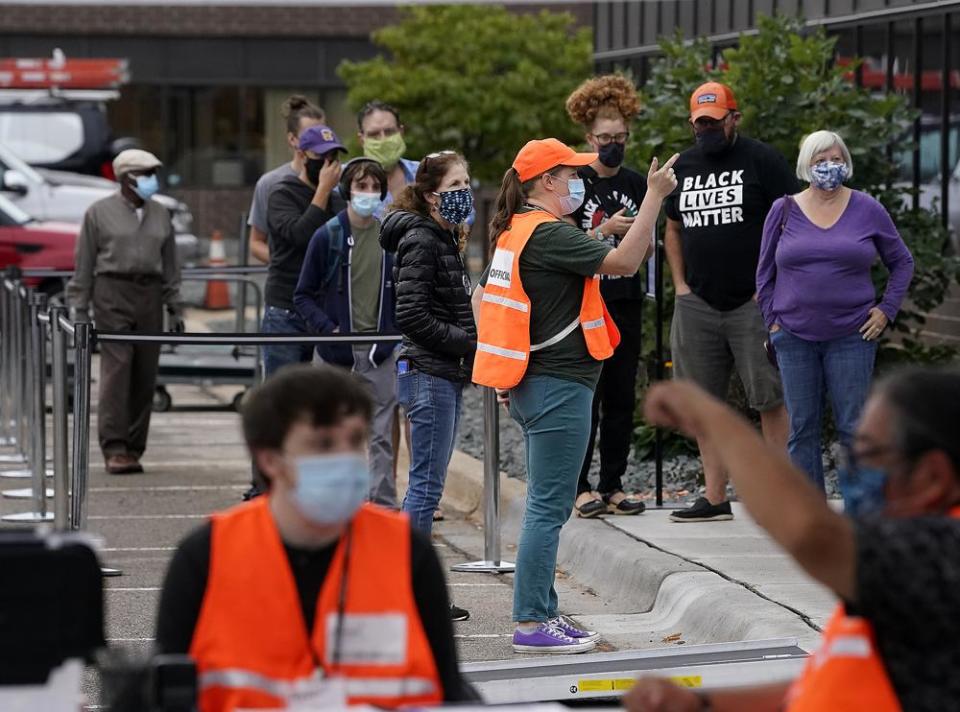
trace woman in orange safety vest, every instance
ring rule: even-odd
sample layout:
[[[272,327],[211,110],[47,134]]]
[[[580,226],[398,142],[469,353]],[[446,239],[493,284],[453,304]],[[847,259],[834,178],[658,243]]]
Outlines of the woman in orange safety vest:
[[[570,515],[590,430],[591,404],[603,361],[611,355],[620,337],[607,312],[599,291],[599,274],[634,275],[648,253],[661,202],[677,186],[672,167],[676,155],[659,170],[655,158],[650,170],[648,191],[634,223],[617,248],[595,239],[563,218],[581,207],[585,188],[575,169],[597,160],[596,153],[577,153],[556,139],[528,141],[504,176],[489,234],[496,237],[496,249],[472,301],[478,325],[477,353],[473,373],[474,383],[495,388],[524,432],[527,462],[527,502],[517,559],[513,615],[517,625],[512,641],[515,652],[552,653],[583,652],[594,648],[598,634],[580,629],[559,613],[554,577],[560,529]]]

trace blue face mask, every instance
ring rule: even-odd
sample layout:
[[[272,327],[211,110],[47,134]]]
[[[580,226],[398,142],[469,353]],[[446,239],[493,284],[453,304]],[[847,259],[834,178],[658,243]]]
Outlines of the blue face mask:
[[[440,196],[440,203],[438,207],[438,211],[443,219],[454,225],[460,225],[468,218],[473,208],[473,194],[471,188],[463,188],[465,189],[453,190],[434,194]]]
[[[887,471],[881,468],[847,464],[838,470],[839,482],[844,502],[844,510],[845,514],[856,517],[880,513],[886,507],[885,485],[889,475]]]
[[[159,191],[159,182],[156,173],[149,175],[141,175],[136,177],[133,189],[143,200],[148,200]]]
[[[823,161],[813,166],[811,170],[812,177],[811,184],[817,188],[824,191],[832,191],[837,189],[845,180],[848,174],[848,166],[844,163],[838,163]]]
[[[368,497],[371,476],[367,462],[362,455],[354,453],[342,453],[295,458],[294,462],[297,473],[297,483],[291,494],[293,503],[305,518],[316,525],[333,525],[348,522]]]
[[[362,217],[371,217],[381,205],[380,193],[352,193],[350,203],[353,210]]]
[[[563,179],[558,176],[551,176],[567,183],[568,191],[568,196],[557,196],[561,204],[561,215],[568,215],[573,213],[581,207],[585,198],[585,186],[584,181],[580,178]]]

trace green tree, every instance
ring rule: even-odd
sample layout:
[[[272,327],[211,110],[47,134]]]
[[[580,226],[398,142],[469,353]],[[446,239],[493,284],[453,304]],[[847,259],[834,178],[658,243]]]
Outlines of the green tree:
[[[725,50],[717,67],[713,65],[711,48],[705,40],[685,41],[679,34],[661,41],[662,56],[652,66],[651,78],[642,89],[646,108],[633,132],[631,155],[634,165],[647,165],[652,155],[662,158],[693,145],[688,122],[688,96],[704,81],[723,81],[733,89],[744,117],[742,132],[777,147],[793,165],[804,135],[818,129],[834,130],[845,138],[855,163],[854,187],[867,191],[886,206],[916,261],[915,275],[902,313],[881,342],[880,366],[903,360],[939,361],[956,357],[953,349],[925,345],[920,338],[924,314],[942,303],[949,285],[960,277],[960,261],[942,254],[947,235],[935,211],[910,209],[910,189],[897,184],[897,165],[888,158],[887,146],[910,147],[909,128],[916,115],[902,95],[877,93],[857,86],[850,79],[856,65],[839,66],[835,62],[835,40],[821,29],[809,31],[797,17],[760,17],[757,35],[742,37],[739,46]],[[883,288],[884,270],[879,267],[875,273],[878,289]]]
[[[396,106],[407,126],[407,140],[410,156],[421,156],[435,150],[451,148],[462,151],[470,162],[473,176],[489,184],[497,184],[519,148],[530,138],[552,136],[572,141],[577,133],[562,108],[568,95],[591,71],[592,34],[588,28],[577,28],[572,14],[543,11],[535,14],[511,12],[500,6],[454,5],[402,7],[400,23],[374,32],[373,41],[388,53],[364,62],[343,62],[337,70],[348,86],[348,103],[355,109],[376,98]]]

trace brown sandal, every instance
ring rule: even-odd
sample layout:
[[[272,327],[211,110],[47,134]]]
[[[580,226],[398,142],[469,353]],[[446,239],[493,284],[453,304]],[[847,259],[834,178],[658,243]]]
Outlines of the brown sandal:
[[[597,494],[585,492],[578,496],[578,500],[585,494],[591,494],[592,496],[581,504],[575,506],[577,517],[582,518],[596,518],[607,511],[607,506]]]

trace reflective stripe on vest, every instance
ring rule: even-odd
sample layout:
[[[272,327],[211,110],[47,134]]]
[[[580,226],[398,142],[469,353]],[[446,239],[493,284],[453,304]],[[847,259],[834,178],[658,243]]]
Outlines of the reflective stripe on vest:
[[[528,366],[530,354],[557,344],[581,326],[588,352],[595,360],[603,360],[611,356],[620,339],[620,335],[608,313],[599,290],[599,279],[595,276],[585,277],[580,309],[576,319],[558,333],[537,344],[530,344],[530,325],[531,303],[522,283],[519,265],[520,256],[533,233],[541,224],[558,222],[556,217],[542,210],[514,214],[507,229],[498,236],[496,249],[487,274],[487,282],[481,299],[478,322],[478,342],[472,380],[479,385],[505,389],[515,387],[522,379]]]
[[[492,354],[516,360],[523,361],[527,361],[527,353],[520,351],[503,348],[482,342],[478,342],[477,346],[477,350],[483,352]]]
[[[294,680],[284,680],[269,678],[254,671],[241,669],[224,669],[203,673],[198,678],[198,687],[201,692],[212,687],[240,690],[256,690],[266,694],[283,699],[299,696],[308,692],[317,679],[314,675]],[[425,695],[437,692],[437,686],[433,681],[423,678],[364,678],[353,677],[345,679],[345,685],[348,696],[368,698],[395,698],[410,695]]]
[[[501,305],[518,311],[525,312],[529,312],[529,307],[527,303],[505,297],[491,294],[485,291],[482,297],[482,301]]]
[[[332,663],[334,642],[329,629],[340,609],[339,598],[346,554],[343,539],[337,546],[317,599],[312,631],[305,628],[299,595],[284,546],[271,513],[268,496],[214,515],[211,534],[210,563],[206,592],[188,653],[196,662],[200,687],[199,708],[203,712],[228,712],[245,708],[284,707],[287,701],[312,693],[308,686],[333,673],[343,677],[349,704],[390,708],[439,704],[443,696],[438,672],[413,594],[409,520],[402,515],[368,505],[362,506],[350,524],[349,583],[343,608],[346,621],[339,665]],[[383,634],[391,637],[371,649],[365,636]],[[389,622],[390,626],[375,627],[378,619]]]
[[[579,315],[575,320],[557,334],[543,342],[531,345],[530,350],[531,352],[543,349],[558,343],[564,339],[570,334],[581,324]],[[583,328],[587,328],[585,324]]]

